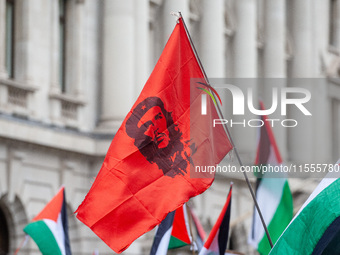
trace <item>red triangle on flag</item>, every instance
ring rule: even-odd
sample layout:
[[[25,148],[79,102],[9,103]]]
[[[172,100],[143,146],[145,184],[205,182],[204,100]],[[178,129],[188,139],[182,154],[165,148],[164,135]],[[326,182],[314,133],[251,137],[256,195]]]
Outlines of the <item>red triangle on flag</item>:
[[[44,219],[49,219],[54,221],[57,222],[59,213],[60,213],[62,206],[64,198],[64,187],[62,187],[54,197],[49,202],[43,209],[39,214],[32,219],[33,222],[36,221]]]
[[[173,227],[171,235],[175,237],[181,241],[185,243],[190,244],[191,242],[188,231],[191,231],[186,227],[188,227],[185,218],[186,217],[184,214],[184,204],[182,207],[176,210],[173,223]]]

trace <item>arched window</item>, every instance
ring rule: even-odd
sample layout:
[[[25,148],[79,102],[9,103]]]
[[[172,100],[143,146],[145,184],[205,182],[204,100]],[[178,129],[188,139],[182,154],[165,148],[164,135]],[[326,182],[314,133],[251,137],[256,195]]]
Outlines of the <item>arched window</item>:
[[[9,233],[8,224],[5,215],[3,211],[0,206],[0,255],[7,255],[9,252]]]

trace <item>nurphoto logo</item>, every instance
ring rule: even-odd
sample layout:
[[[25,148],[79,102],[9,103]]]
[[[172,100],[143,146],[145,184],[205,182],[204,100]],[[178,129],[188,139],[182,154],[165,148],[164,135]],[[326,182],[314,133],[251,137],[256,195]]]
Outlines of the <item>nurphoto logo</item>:
[[[253,87],[248,87],[245,94],[238,86],[227,83],[220,84],[214,87],[231,95],[232,101],[232,115],[237,116],[237,120],[233,119],[226,119],[222,118],[213,120],[212,126],[228,124],[231,126],[255,127],[257,128],[263,126],[265,121],[269,122],[271,126],[280,125],[283,127],[296,127],[298,124],[298,119],[287,118],[287,107],[294,107],[300,111],[303,116],[312,116],[312,114],[309,110],[306,105],[311,99],[311,93],[308,89],[300,87],[272,87],[267,89],[271,89],[271,103],[270,107],[266,106],[267,109],[257,109],[258,101],[254,99],[256,94]],[[205,93],[201,94],[201,115],[207,115],[207,95],[210,96],[216,107],[219,107],[216,99],[217,97],[219,102],[222,107],[222,101],[218,93],[213,87],[202,82],[195,82],[203,86],[206,88],[196,87],[199,89],[204,91]],[[247,111],[256,116],[269,116],[275,112],[278,117],[278,111],[281,118],[267,118],[264,120],[260,118],[248,119],[245,118],[240,120],[240,116],[246,116],[246,111]]]

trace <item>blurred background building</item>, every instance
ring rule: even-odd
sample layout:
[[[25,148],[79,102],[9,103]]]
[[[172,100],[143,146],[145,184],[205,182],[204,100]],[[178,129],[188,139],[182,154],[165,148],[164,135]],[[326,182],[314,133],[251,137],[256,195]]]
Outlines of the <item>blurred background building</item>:
[[[97,247],[100,254],[112,254],[111,250],[84,225],[77,220],[73,214],[89,189],[99,169],[115,132],[134,102],[151,72],[175,24],[175,18],[168,13],[181,10],[209,78],[306,78],[298,86],[311,90],[312,98],[308,107],[314,116],[302,119],[296,128],[274,128],[277,141],[285,162],[302,163],[334,163],[340,155],[340,49],[340,0],[334,0],[99,0],[0,0],[0,254],[12,254],[24,238],[23,228],[45,205],[64,183],[68,201],[71,247],[74,254],[92,254]],[[230,181],[234,181],[230,242],[231,248],[247,254],[256,253],[247,243],[253,208],[253,203],[241,175],[218,174],[213,186],[206,192],[190,202],[194,207],[208,233],[216,220],[226,198]],[[256,147],[256,128],[232,128],[232,133],[245,165],[254,162]],[[287,79],[275,79],[271,82],[249,79],[241,88],[251,87],[269,106],[271,100],[272,87],[292,86]],[[315,187],[317,181],[296,179],[289,179],[296,211]],[[149,254],[154,232],[149,232],[135,242],[124,254]],[[39,254],[38,248],[32,240],[18,254]],[[299,113],[292,110],[288,112],[288,118],[299,119]],[[224,109],[226,116],[230,116],[231,103],[226,102]],[[185,254],[189,251],[183,250],[172,254]]]

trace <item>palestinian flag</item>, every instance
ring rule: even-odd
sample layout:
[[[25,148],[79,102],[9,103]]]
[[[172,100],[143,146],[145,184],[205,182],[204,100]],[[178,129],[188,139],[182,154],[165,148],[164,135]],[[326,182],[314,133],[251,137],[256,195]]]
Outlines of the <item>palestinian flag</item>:
[[[232,186],[231,184],[227,200],[217,220],[217,221],[211,231],[208,238],[199,254],[200,255],[224,255],[226,250],[229,232],[229,228],[231,209],[231,200],[232,190]]]
[[[340,178],[331,178],[327,175],[320,183],[304,204],[292,221],[278,240],[270,253],[271,255],[278,254],[302,254],[306,255],[327,254],[340,254],[340,205],[339,201],[340,197]],[[340,159],[334,167],[336,169],[338,174]]]
[[[292,195],[287,180],[285,176],[274,178],[268,178],[265,174],[260,176],[257,180],[256,198],[263,215],[264,220],[268,228],[269,233],[273,243],[275,243],[293,217],[293,206]],[[278,148],[271,128],[266,116],[262,116],[262,120],[264,123],[260,130],[260,135],[255,163],[255,165],[264,166],[270,164],[271,166],[280,165],[282,162],[281,156]],[[271,248],[260,219],[258,212],[254,210],[252,227],[250,235],[249,242],[253,247],[257,249],[259,253],[263,255],[269,253]],[[260,102],[261,109],[264,109],[263,103]]]
[[[151,250],[150,255],[158,255],[167,254],[168,249],[173,249],[185,246],[191,244],[192,241],[188,217],[187,208],[186,204],[185,204],[179,208],[175,211],[169,213],[159,226],[157,230]]]
[[[65,191],[63,186],[58,192],[39,214],[24,228],[24,232],[29,235],[36,243],[40,250],[43,255],[71,255],[70,243],[68,233],[68,224],[66,210],[66,206]]]
[[[198,218],[192,209],[190,209],[191,217],[193,221],[194,225],[193,227],[195,232],[195,237],[193,242],[195,246],[195,251],[196,249],[199,253],[203,247],[205,239],[206,239],[206,234],[203,227]]]

